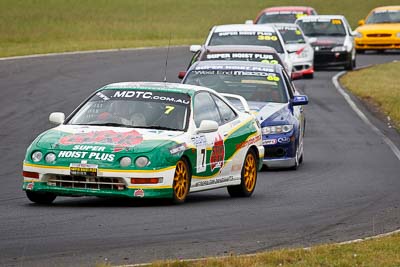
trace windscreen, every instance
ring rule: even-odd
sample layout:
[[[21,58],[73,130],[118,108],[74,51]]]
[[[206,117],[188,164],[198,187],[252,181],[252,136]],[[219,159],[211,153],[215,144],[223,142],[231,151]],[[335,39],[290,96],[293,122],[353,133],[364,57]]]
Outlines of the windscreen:
[[[346,35],[346,31],[344,27],[343,23],[341,19],[329,19],[325,20],[305,21],[299,21],[299,25],[303,31],[306,36],[344,36]]]
[[[400,23],[400,10],[378,10],[374,12],[366,19],[366,24],[370,24],[387,23]]]
[[[215,52],[211,53],[210,52],[206,53],[202,60],[202,61],[217,60],[223,60],[246,61],[252,61],[265,63],[270,64],[282,64],[282,63],[278,54],[276,53],[267,53],[245,52]]]
[[[301,12],[281,11],[283,12],[270,12],[262,14],[259,18],[257,22],[257,24],[276,23],[294,23],[298,18],[308,15],[303,12],[302,12]]]
[[[201,69],[190,71],[184,83],[188,84],[204,86],[215,90],[222,93],[227,93],[241,95],[248,101],[285,103],[288,101],[286,91],[281,76],[277,73],[252,69],[242,70]]]
[[[190,108],[190,98],[187,94],[179,93],[139,90],[122,90],[103,90],[98,92],[85,103],[66,124],[83,125],[111,126],[122,127],[152,128],[158,129],[173,130],[185,130]]]
[[[305,43],[304,35],[303,37],[301,30],[294,26],[285,26],[281,27],[277,27],[283,39],[286,44],[295,44],[300,43],[298,44]]]
[[[212,46],[225,45],[249,45],[264,46],[268,46],[273,48],[279,53],[283,53],[284,51],[280,42],[279,38],[277,34],[272,32],[243,31],[226,31],[224,32],[214,32],[211,37],[210,41],[208,45]]]

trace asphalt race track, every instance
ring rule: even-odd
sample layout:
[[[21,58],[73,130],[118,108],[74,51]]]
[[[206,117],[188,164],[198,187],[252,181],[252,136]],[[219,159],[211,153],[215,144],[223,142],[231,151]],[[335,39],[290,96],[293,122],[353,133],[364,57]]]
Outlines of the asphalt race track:
[[[333,86],[331,79],[341,69],[319,70],[313,80],[295,81],[298,88],[309,96],[310,103],[306,108],[307,121],[304,164],[296,171],[265,171],[260,173],[255,193],[250,199],[231,199],[225,189],[192,194],[184,205],[174,206],[156,201],[120,201],[96,198],[57,198],[52,206],[32,205],[22,190],[22,163],[27,146],[41,132],[51,127],[47,117],[51,111],[70,112],[94,90],[103,85],[118,81],[163,81],[167,48],[113,52],[54,56],[0,61],[0,83],[1,87],[0,108],[0,161],[2,165],[0,176],[0,266],[48,266],[93,265],[97,263],[121,264],[150,262],[161,259],[173,259],[194,258],[207,256],[251,253],[280,247],[309,246],[313,244],[342,241],[384,233],[400,228],[400,162],[383,140],[359,118]],[[185,69],[191,56],[187,47],[170,48],[167,73],[168,81],[177,81],[177,72]],[[400,53],[358,55],[357,66],[400,60]],[[368,118],[400,147],[399,135],[378,119],[368,113]]]

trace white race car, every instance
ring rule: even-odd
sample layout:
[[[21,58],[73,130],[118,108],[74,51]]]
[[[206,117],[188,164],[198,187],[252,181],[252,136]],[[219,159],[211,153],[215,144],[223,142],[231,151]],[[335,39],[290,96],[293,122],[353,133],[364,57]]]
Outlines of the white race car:
[[[278,30],[273,25],[257,24],[259,25],[239,24],[233,24],[229,25],[219,25],[215,26],[211,29],[204,45],[207,46],[232,45],[241,45],[264,46],[273,47],[280,56],[282,60],[287,66],[287,70],[290,77],[292,77],[292,73],[293,63],[287,51],[282,37]],[[201,49],[201,45],[192,45],[189,50],[194,53]]]

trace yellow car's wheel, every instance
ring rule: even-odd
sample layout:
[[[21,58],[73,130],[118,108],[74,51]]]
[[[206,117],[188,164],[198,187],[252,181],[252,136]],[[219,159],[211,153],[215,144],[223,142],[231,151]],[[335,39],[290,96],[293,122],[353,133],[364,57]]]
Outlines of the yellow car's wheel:
[[[179,204],[177,203],[182,203],[185,201],[190,189],[191,174],[189,166],[186,159],[182,158],[177,162],[174,176],[173,187],[173,202]]]
[[[229,186],[228,191],[231,197],[247,197],[251,196],[255,189],[257,178],[257,158],[254,152],[251,149],[247,154],[245,158],[241,174],[241,185]]]

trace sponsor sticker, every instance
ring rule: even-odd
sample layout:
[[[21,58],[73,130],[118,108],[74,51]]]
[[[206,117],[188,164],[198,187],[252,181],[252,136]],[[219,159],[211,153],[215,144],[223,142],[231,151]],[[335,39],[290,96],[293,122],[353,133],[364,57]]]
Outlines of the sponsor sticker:
[[[277,140],[275,139],[266,139],[262,141],[263,145],[273,145],[277,143]]]
[[[139,197],[143,198],[145,194],[144,195],[144,190],[142,189],[138,189],[134,191],[134,197]]]
[[[33,190],[34,186],[34,183],[28,183],[26,187],[26,190]]]
[[[215,139],[210,158],[210,162],[211,170],[212,171],[217,168],[222,168],[224,164],[225,150],[223,138],[218,134],[218,135]]]

